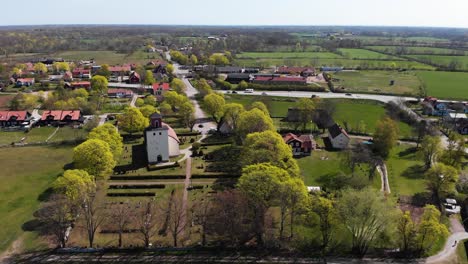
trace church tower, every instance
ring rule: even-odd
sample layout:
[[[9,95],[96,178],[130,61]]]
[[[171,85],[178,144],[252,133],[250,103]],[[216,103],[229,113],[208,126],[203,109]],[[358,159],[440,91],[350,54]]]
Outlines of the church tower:
[[[159,113],[155,113],[150,116],[150,125],[145,131],[145,140],[147,152],[148,162],[150,164],[154,164],[169,161],[169,146],[168,127],[163,125],[162,121],[162,117]]]

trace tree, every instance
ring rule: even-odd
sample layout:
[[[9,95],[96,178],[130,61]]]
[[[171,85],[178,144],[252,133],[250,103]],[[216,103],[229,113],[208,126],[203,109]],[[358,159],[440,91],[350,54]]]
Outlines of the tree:
[[[146,104],[139,108],[139,109],[143,116],[147,118],[154,113],[159,112],[155,106]]]
[[[385,200],[381,193],[370,188],[366,188],[362,190],[358,190],[348,189],[342,192],[342,196],[338,199],[337,206],[337,211],[346,229],[352,234],[352,249],[354,253],[361,257],[365,255],[368,249],[378,234],[383,233],[390,225],[394,220],[394,206],[387,200]]]
[[[92,77],[91,82],[91,94],[97,97],[97,109],[100,109],[101,103],[102,98],[106,95],[107,95],[108,85],[108,81],[106,77],[98,75],[96,75]]]
[[[156,97],[153,95],[149,95],[144,98],[144,103],[145,105],[156,106]]]
[[[105,123],[104,125],[94,128],[88,135],[88,139],[98,139],[108,143],[110,149],[112,153],[115,161],[122,155],[123,147],[123,139],[120,135],[115,126],[109,123]]]
[[[416,239],[417,247],[419,255],[421,255],[430,250],[433,246],[435,241],[436,241],[442,237],[446,237],[449,233],[447,227],[443,224],[439,222],[440,216],[440,211],[437,210],[435,206],[431,205],[426,205],[424,208],[424,212],[417,230]]]
[[[254,132],[273,131],[276,129],[271,118],[258,108],[253,109],[248,111],[244,111],[240,113],[238,118],[237,125],[237,131],[241,138],[243,138],[249,134]]]
[[[56,193],[63,194],[73,204],[77,205],[81,203],[85,195],[93,191],[96,187],[93,176],[89,175],[87,171],[81,170],[66,170],[63,175],[55,180],[52,186]]]
[[[105,210],[98,203],[95,193],[90,193],[85,197],[84,202],[82,208],[82,214],[85,221],[85,228],[87,232],[87,235],[90,248],[93,248],[94,244],[95,234],[97,230],[104,222],[106,218],[104,214]]]
[[[201,228],[200,233],[201,231],[201,242],[202,246],[205,246],[207,241],[207,235],[209,227],[210,222],[209,222],[211,217],[213,217],[212,212],[212,202],[209,198],[205,197],[203,198],[202,198],[194,204],[193,208],[194,220],[195,224],[199,225]]]
[[[47,73],[47,66],[44,64],[40,62],[35,64],[34,65],[34,70],[36,73],[43,74]]]
[[[72,213],[75,205],[63,194],[53,194],[49,199],[42,207],[38,212],[38,217],[41,222],[45,224],[44,228],[46,232],[53,235],[58,247],[62,248],[66,247],[68,229],[69,229],[73,222],[74,218]]]
[[[177,93],[178,92],[173,91],[169,91],[164,94],[164,102],[168,103],[171,106],[175,108],[179,108],[182,104],[188,101],[188,99],[185,95]]]
[[[209,64],[218,65],[225,65],[229,64],[229,61],[227,57],[223,54],[222,54],[216,53],[218,54],[212,54],[209,58],[208,60]]]
[[[455,186],[458,180],[459,175],[457,169],[447,165],[441,163],[437,163],[430,169],[425,173],[425,177],[427,182],[428,189],[433,193],[434,201],[440,204],[440,199],[441,195],[445,195],[451,193],[455,191]]]
[[[122,115],[118,115],[117,118],[118,122],[118,126],[124,131],[130,134],[143,131],[145,128],[149,126],[149,122],[148,118],[144,117],[140,110],[134,107],[128,107]]]
[[[440,158],[440,161],[445,164],[454,167],[458,169],[461,169],[463,162],[463,161],[465,154],[465,148],[464,144],[465,144],[464,138],[456,133],[451,133],[448,138],[448,145],[446,151],[444,151]]]
[[[408,254],[413,248],[415,240],[416,231],[416,227],[412,220],[411,215],[409,211],[405,211],[404,213],[400,211],[397,222],[397,233],[401,251],[406,254]]]
[[[170,85],[171,89],[172,89],[178,93],[181,94],[185,92],[186,88],[186,87],[185,83],[181,80],[177,78],[175,78],[171,81]]]
[[[183,204],[182,195],[177,195],[177,193],[173,192],[168,203],[166,214],[169,215],[169,229],[172,236],[173,242],[173,246],[176,247],[178,246],[178,241],[179,235],[183,233],[187,224],[187,216],[186,209]]]
[[[166,102],[162,102],[159,106],[160,113],[163,115],[168,115],[172,112],[172,108],[170,104]]]
[[[376,128],[374,135],[374,148],[377,153],[384,158],[388,157],[391,150],[395,145],[397,141],[398,137],[398,127],[395,121],[388,117],[384,117],[382,120],[377,121]]]
[[[131,213],[130,215],[131,210],[130,206],[126,203],[117,203],[115,206],[114,204],[110,210],[108,221],[109,219],[109,224],[116,227],[118,234],[118,247],[121,248],[123,244],[123,234],[127,227],[131,222]]]
[[[223,116],[224,121],[231,125],[233,131],[237,131],[238,129],[238,121],[240,117],[241,113],[243,113],[245,110],[242,104],[236,103],[229,103],[224,105],[224,118]]]
[[[293,229],[295,222],[295,218],[298,213],[306,208],[306,206],[308,195],[307,189],[305,185],[303,180],[299,178],[289,178],[285,180],[282,180],[279,187],[278,196],[278,202],[280,209],[280,239],[284,238],[283,237],[284,228],[286,217],[289,216],[290,220],[290,238],[292,238],[294,233]]]
[[[420,148],[418,151],[417,156],[421,159],[422,159],[425,165],[426,170],[430,168],[436,161],[437,160],[437,156],[442,152],[442,147],[440,138],[437,136],[425,136],[422,141],[421,144]]]
[[[239,83],[238,87],[240,90],[244,90],[248,88],[249,86],[247,82],[243,80]]]
[[[57,72],[63,72],[70,71],[70,65],[66,62],[54,62],[52,68],[53,66],[54,71]]]
[[[256,240],[259,245],[263,245],[263,241],[265,214],[269,208],[273,205],[276,199],[276,196],[280,188],[281,181],[289,178],[288,172],[283,169],[274,166],[266,163],[250,165],[243,168],[242,175],[239,179],[237,186],[241,192],[245,195],[248,200],[248,203],[253,215],[253,222],[254,226],[253,229],[256,235]]]
[[[145,203],[143,203],[143,206],[136,212],[134,221],[139,233],[142,237],[142,239],[146,248],[150,247],[150,242],[153,237],[157,234],[157,214],[156,205],[154,200],[149,200]]]
[[[296,106],[299,112],[299,119],[301,124],[302,122],[303,130],[304,131],[305,131],[308,124],[312,122],[314,113],[316,107],[316,103],[313,99],[307,98],[300,98],[296,104]]]
[[[417,145],[416,148],[419,148],[419,144],[420,145],[423,138],[428,135],[431,135],[432,133],[430,124],[425,120],[424,119],[420,121],[419,121],[413,129],[413,131],[416,136],[416,141]]]
[[[251,110],[254,109],[258,109],[262,111],[265,115],[270,116],[270,113],[266,105],[263,103],[259,101],[257,101],[252,103],[250,108]]]
[[[198,59],[196,55],[192,54],[191,56],[190,54],[190,62],[193,66],[194,65],[198,64]]]
[[[99,139],[89,139],[81,144],[74,148],[73,153],[73,159],[75,168],[85,170],[90,174],[96,177],[105,177],[111,173],[116,163],[113,158],[113,155],[110,149],[109,144]]]
[[[212,93],[213,92],[212,88],[205,79],[201,78],[203,79],[198,80],[198,82],[196,82],[195,86],[197,89],[201,97],[205,97],[207,95]]]
[[[191,133],[192,132],[196,122],[195,113],[195,109],[192,103],[188,101],[180,105],[179,112],[182,118],[183,122],[186,127],[190,129]]]
[[[109,65],[107,64],[102,64],[100,69],[96,72],[96,75],[104,76],[107,79],[109,79],[111,75],[111,73],[109,69]]]
[[[173,74],[174,72],[174,66],[171,64],[167,64],[166,66],[166,70],[169,74]]]
[[[156,82],[156,81],[151,70],[147,70],[145,76],[145,82],[143,82],[147,85],[151,85]]]
[[[322,256],[325,256],[328,250],[328,248],[332,240],[333,236],[333,226],[335,221],[336,215],[336,211],[332,201],[326,198],[322,197],[314,197],[311,202],[311,211],[317,215],[319,219],[319,226],[321,234],[321,238],[322,242],[321,248]]]
[[[145,103],[143,99],[141,98],[137,98],[135,101],[135,106],[138,107],[142,107]]]
[[[204,102],[206,109],[207,113],[210,114],[212,118],[213,118],[217,125],[217,130],[219,130],[224,113],[223,113],[225,102],[225,100],[223,96],[219,94],[215,93],[207,94],[204,98]]]
[[[292,154],[290,146],[285,143],[281,135],[273,131],[266,131],[262,132],[250,133],[245,140],[242,152],[242,162],[244,166],[260,163],[269,163],[280,168],[287,170],[289,174],[293,177],[299,176],[299,168],[297,163]]]

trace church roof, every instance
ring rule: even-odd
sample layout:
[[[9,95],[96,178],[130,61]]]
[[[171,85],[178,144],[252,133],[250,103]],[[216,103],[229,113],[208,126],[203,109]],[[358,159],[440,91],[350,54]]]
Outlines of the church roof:
[[[180,141],[177,136],[176,132],[174,131],[172,127],[171,127],[167,124],[163,122],[162,121],[162,126],[163,128],[167,128],[168,130],[168,136],[174,139],[179,143],[180,143]]]
[[[162,118],[162,115],[157,112],[154,113],[150,115],[150,119],[157,118]]]

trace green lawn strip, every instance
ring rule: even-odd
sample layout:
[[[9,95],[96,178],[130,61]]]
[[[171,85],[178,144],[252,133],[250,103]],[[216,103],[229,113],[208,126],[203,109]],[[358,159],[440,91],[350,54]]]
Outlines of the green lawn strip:
[[[378,51],[389,53],[396,53],[398,49],[399,50],[406,50],[405,54],[411,55],[412,54],[417,54],[438,55],[448,55],[455,54],[468,55],[468,52],[459,50],[445,48],[425,47],[413,47],[407,46],[403,47],[399,46],[366,46],[365,48]]]
[[[461,240],[463,241],[458,241],[458,244],[456,252],[458,260],[458,263],[467,263],[468,261],[467,254],[465,246],[465,242],[466,244],[467,240]]]
[[[341,58],[341,56],[337,54],[329,52],[245,52],[236,55],[237,58],[251,58],[256,59],[260,58],[276,59],[281,58],[279,59],[300,58]]]
[[[68,60],[88,60],[94,58],[97,64],[101,64],[120,65],[128,63],[136,63],[143,64],[149,61],[157,59],[162,59],[158,53],[147,53],[141,50],[136,51],[130,54],[119,53],[112,51],[106,51],[69,51],[61,52],[54,55]]]
[[[2,183],[0,186],[0,219],[2,219],[2,228],[0,228],[0,251],[4,251],[10,244],[25,233],[28,233],[23,238],[27,240],[24,244],[26,248],[34,246],[39,247],[43,245],[35,240],[36,236],[35,233],[27,232],[23,231],[22,225],[33,219],[33,214],[39,207],[39,197],[63,171],[63,166],[71,161],[72,151],[72,147],[30,147],[10,148],[5,151],[0,151],[0,160],[5,161],[8,166],[5,166],[0,174],[0,179]]]
[[[312,155],[304,157],[297,159],[298,164],[301,170],[301,174],[307,186],[320,186],[319,178],[330,174],[334,174],[338,173],[342,171],[339,155],[341,154],[338,152],[331,152],[322,150],[320,151],[313,151]],[[322,144],[322,142],[319,143]]]
[[[334,82],[335,87],[344,87],[346,91],[355,92],[365,92],[395,94],[409,94],[414,95],[418,93],[421,84],[419,79],[414,72],[383,71],[348,71],[346,72],[341,72],[333,74],[333,77],[338,80]],[[395,81],[393,85],[389,85],[391,81]]]
[[[86,130],[82,129],[65,126],[58,129],[57,133],[48,141],[51,142],[55,142],[70,141],[77,140],[77,141],[81,140],[85,140],[87,137],[88,133]]]
[[[414,146],[400,145],[393,149],[389,157],[386,162],[390,187],[392,194],[399,196],[400,195],[412,195],[426,191],[426,183],[424,179],[423,172],[421,169],[422,162],[417,159],[414,150],[413,151]]]
[[[405,60],[400,58],[383,54],[381,53],[371,51],[363,49],[342,48],[341,48],[337,50],[344,55],[344,57],[351,59],[369,59],[396,60]]]
[[[453,99],[457,99],[466,100],[468,96],[468,88],[466,84],[468,83],[468,73],[462,72],[452,72],[430,71],[421,71],[416,74],[421,78],[421,80],[425,86],[428,95],[440,98]]]
[[[19,131],[0,131],[0,145],[5,145],[10,144],[13,142],[19,142],[23,138],[25,138],[24,143],[34,143],[43,142],[55,131],[56,127],[41,127],[39,128],[32,128],[29,132]]]
[[[447,66],[449,66],[450,63],[455,62],[457,63],[456,69],[461,70],[468,70],[468,56],[454,56],[434,55],[411,55],[407,56],[409,57],[424,61],[428,61],[438,65]]]

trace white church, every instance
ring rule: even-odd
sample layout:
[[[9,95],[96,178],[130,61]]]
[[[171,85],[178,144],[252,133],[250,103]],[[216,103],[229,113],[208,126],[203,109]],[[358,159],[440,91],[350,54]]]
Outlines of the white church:
[[[154,164],[166,162],[169,162],[170,158],[179,156],[180,154],[179,144],[180,142],[174,130],[168,125],[162,122],[162,117],[159,113],[155,113],[150,116],[150,125],[145,131],[145,146],[146,144],[148,163],[150,164]]]

